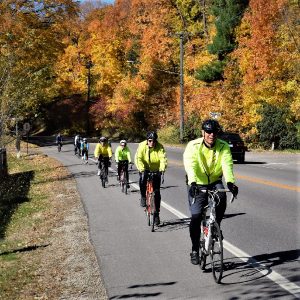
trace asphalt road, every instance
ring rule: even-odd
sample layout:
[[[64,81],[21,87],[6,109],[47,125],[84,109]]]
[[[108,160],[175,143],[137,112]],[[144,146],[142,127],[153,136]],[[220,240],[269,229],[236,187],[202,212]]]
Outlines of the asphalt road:
[[[131,187],[129,195],[122,194],[116,179],[115,164],[110,171],[108,188],[102,189],[97,173],[97,167],[91,155],[88,165],[83,165],[80,159],[74,156],[72,144],[64,145],[61,152],[57,153],[57,148],[50,144],[42,148],[44,152],[56,158],[69,168],[76,180],[89,221],[90,235],[110,299],[132,299],[136,298],[161,299],[267,299],[275,298],[286,299],[296,299],[300,297],[299,257],[300,249],[299,223],[300,197],[299,172],[300,154],[254,153],[246,152],[246,164],[235,164],[234,168],[240,192],[237,200],[229,204],[222,225],[224,237],[226,271],[220,285],[216,284],[209,269],[204,273],[198,266],[191,265],[189,255],[191,248],[188,229],[189,215],[182,157],[183,149],[166,147],[169,163],[162,191],[161,225],[152,233],[146,223],[146,217],[139,203],[138,174],[135,168],[130,172]],[[129,144],[133,157],[137,144]],[[92,143],[90,152],[92,155],[95,145]]]

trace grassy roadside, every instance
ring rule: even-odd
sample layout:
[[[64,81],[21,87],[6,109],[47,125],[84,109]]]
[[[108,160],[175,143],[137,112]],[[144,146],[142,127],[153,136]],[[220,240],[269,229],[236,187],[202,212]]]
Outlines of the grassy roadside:
[[[30,155],[24,155],[18,160],[14,154],[8,154],[9,177],[0,182],[0,299],[99,299],[107,299],[94,253],[88,237],[88,231],[87,220],[78,195],[75,181],[64,167],[54,160],[44,155],[36,148],[30,147]]]

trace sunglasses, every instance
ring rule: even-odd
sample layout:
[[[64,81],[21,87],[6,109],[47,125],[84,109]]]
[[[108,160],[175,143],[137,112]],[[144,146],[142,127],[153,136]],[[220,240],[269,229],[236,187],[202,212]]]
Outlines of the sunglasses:
[[[148,139],[148,142],[153,142],[153,140],[152,139]]]
[[[212,133],[216,135],[218,132],[216,131],[212,131],[209,130],[205,131],[205,133],[209,134],[213,134]]]

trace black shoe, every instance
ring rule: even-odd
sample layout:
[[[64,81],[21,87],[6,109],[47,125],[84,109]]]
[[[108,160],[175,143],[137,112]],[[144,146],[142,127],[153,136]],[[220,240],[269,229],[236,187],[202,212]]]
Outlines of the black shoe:
[[[199,263],[199,252],[195,251],[192,251],[192,253],[190,253],[191,261],[192,264],[194,265],[198,265]]]
[[[146,199],[147,198],[143,197],[140,199],[140,206],[142,207],[146,207]]]
[[[158,226],[160,224],[160,220],[159,213],[155,213],[154,218],[154,224]]]

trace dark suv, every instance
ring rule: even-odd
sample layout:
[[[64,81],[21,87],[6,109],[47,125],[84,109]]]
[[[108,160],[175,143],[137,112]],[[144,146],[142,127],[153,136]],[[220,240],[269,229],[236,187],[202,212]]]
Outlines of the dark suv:
[[[224,132],[219,135],[219,138],[225,141],[229,144],[231,151],[233,159],[233,160],[237,160],[238,162],[243,163],[245,162],[245,153],[247,149],[243,141],[239,135],[240,134],[234,133]]]

